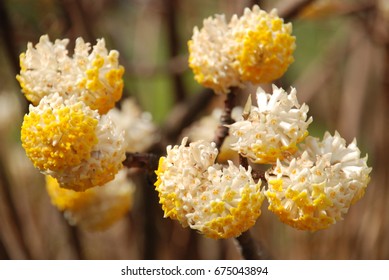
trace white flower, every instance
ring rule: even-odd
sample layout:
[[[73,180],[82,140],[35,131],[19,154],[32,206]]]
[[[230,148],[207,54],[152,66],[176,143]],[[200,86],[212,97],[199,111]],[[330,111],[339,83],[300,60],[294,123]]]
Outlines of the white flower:
[[[150,113],[146,112],[142,112],[138,106],[133,99],[127,98],[121,102],[121,109],[114,108],[110,110],[107,114],[113,121],[117,127],[125,132],[124,136],[126,148],[126,152],[143,152],[145,151],[158,141],[157,127],[155,125],[152,121],[152,117]]]
[[[251,167],[247,170],[240,166],[239,168],[228,162],[228,168],[214,162],[218,153],[214,143],[210,143],[203,141],[192,142],[187,148],[186,144],[187,138],[184,139],[180,146],[168,147],[167,156],[161,158],[157,173],[158,177],[156,184],[156,189],[159,193],[160,201],[166,217],[178,220],[184,227],[188,226],[199,231],[209,237],[214,238],[227,238],[237,236],[252,227],[261,213],[260,209],[264,196],[260,189],[261,182],[255,183],[251,176]]]
[[[233,123],[230,127],[230,134],[236,137],[237,141],[231,144],[233,150],[237,151],[243,156],[248,158],[257,163],[273,163],[280,159],[282,160],[297,151],[297,144],[303,140],[308,134],[307,128],[312,121],[312,117],[307,119],[308,106],[304,104],[300,106],[296,97],[296,91],[293,87],[289,95],[282,88],[278,88],[273,85],[273,94],[266,94],[263,89],[259,87],[256,95],[258,107],[252,106],[249,114],[245,120],[240,121]]]
[[[284,162],[278,161],[275,167],[266,173],[268,184],[268,189],[265,193],[269,202],[269,209],[275,213],[283,222],[299,229],[315,231],[326,228],[343,218],[350,206],[362,197],[370,179],[369,174],[372,170],[367,165],[367,156],[362,159],[355,140],[347,146],[344,139],[336,132],[332,137],[327,131],[322,141],[311,136],[307,138],[298,157]]]
[[[215,18],[210,17],[204,20],[202,29],[200,31],[196,26],[194,29],[192,39],[188,42],[189,52],[189,65],[193,71],[196,79],[200,84],[211,88],[217,93],[228,93],[230,87],[241,85],[240,82],[238,73],[232,66],[233,60],[235,59],[232,49],[234,45],[231,39],[231,33],[224,15],[216,15]]]
[[[69,57],[67,47],[69,39],[57,40],[52,44],[47,35],[41,36],[38,44],[34,47],[32,43],[28,43],[26,53],[22,53],[20,56],[21,71],[17,78],[27,99],[32,102],[33,105],[37,105],[44,96],[54,93],[58,93],[64,97],[77,96],[78,100],[85,102],[88,106],[99,111],[100,114],[104,114],[114,106],[115,102],[121,98],[123,86],[122,76],[124,72],[124,68],[118,64],[119,53],[115,50],[107,51],[104,39],[99,39],[91,52],[91,48],[89,43],[85,43],[81,37],[77,39],[73,57]]]

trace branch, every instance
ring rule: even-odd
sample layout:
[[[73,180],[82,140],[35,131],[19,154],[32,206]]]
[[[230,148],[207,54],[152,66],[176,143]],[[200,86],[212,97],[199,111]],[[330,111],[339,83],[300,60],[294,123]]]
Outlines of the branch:
[[[170,57],[172,59],[178,56],[180,47],[179,44],[180,40],[178,32],[177,19],[177,6],[178,2],[175,0],[164,0],[166,11],[166,23],[168,34],[168,38]],[[185,89],[182,77],[181,75],[172,72],[171,77],[173,84],[174,88],[174,92],[175,102],[179,102],[184,100],[186,95]]]
[[[229,133],[229,129],[228,125],[232,124],[234,122],[231,116],[232,109],[234,108],[235,102],[235,94],[236,88],[232,88],[230,93],[227,94],[224,104],[224,110],[221,116],[220,120],[220,124],[216,132],[215,138],[214,141],[216,144],[217,149],[220,150],[221,147],[225,139],[228,135]]]
[[[278,13],[279,17],[283,18],[285,22],[289,22],[290,21],[298,15],[302,10],[304,8],[316,0],[299,0],[297,1],[296,1],[291,4],[285,5],[278,9]]]
[[[241,254],[245,260],[254,260],[269,259],[268,254],[265,253],[263,249],[260,248],[253,238],[250,232],[251,231],[248,231],[244,232],[239,236],[235,238],[240,248]]]
[[[128,153],[130,152],[126,153],[126,158],[123,162],[123,165],[129,168],[139,168],[150,171],[154,171],[157,170],[158,166],[159,157],[155,154],[149,153]]]

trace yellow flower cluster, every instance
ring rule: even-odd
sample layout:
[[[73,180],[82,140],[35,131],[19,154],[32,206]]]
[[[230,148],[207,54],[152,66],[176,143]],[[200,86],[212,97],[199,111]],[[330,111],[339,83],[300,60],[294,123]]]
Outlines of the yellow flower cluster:
[[[189,51],[189,65],[193,71],[197,81],[204,86],[212,88],[217,93],[228,93],[231,87],[241,86],[243,82],[260,83],[269,83],[281,77],[293,61],[293,54],[295,47],[295,37],[291,35],[292,27],[290,23],[284,24],[283,20],[277,16],[277,11],[273,10],[269,13],[265,12],[256,5],[250,11],[247,7],[241,17],[234,15],[228,24],[224,15],[217,15],[204,20],[204,27],[200,30],[195,26],[192,38],[188,43]]]

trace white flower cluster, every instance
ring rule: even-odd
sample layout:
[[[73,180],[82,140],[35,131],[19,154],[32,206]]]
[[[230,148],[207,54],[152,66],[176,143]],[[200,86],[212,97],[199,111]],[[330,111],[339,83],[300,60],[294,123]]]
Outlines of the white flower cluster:
[[[261,182],[255,183],[251,175],[251,167],[247,170],[242,167],[236,167],[230,161],[227,168],[214,162],[218,153],[214,143],[199,141],[193,142],[186,146],[187,138],[183,138],[181,145],[167,148],[167,156],[161,158],[157,173],[158,177],[156,184],[156,189],[159,193],[160,201],[166,217],[176,219],[184,226],[188,226],[199,231],[209,237],[214,238],[227,238],[237,236],[252,226],[261,213],[260,209],[264,196],[260,189]]]
[[[155,125],[152,121],[152,117],[150,113],[142,111],[133,99],[127,98],[121,102],[121,109],[114,108],[110,110],[107,114],[113,121],[120,130],[124,131],[124,139],[126,148],[126,152],[143,152],[145,151],[158,141],[158,133],[157,129]]]
[[[21,70],[17,78],[27,99],[35,105],[45,96],[53,93],[57,93],[63,96],[73,95],[93,109],[97,109],[100,114],[104,114],[114,106],[115,102],[121,98],[123,86],[122,76],[124,72],[124,68],[118,64],[119,53],[115,50],[107,51],[104,39],[99,39],[89,54],[91,47],[89,43],[85,43],[82,38],[77,38],[73,56],[69,58],[67,47],[69,39],[57,40],[52,44],[47,35],[42,35],[38,44],[34,47],[32,43],[28,43],[26,53],[22,53],[20,57]]]
[[[333,137],[327,132],[322,140],[309,136],[296,157],[283,162],[278,161],[275,167],[266,173],[266,178],[268,182],[268,189],[266,193],[270,204],[269,209],[277,214],[283,222],[300,229],[313,231],[326,228],[338,221],[348,212],[349,207],[363,196],[368,183],[371,170],[367,165],[367,156],[362,159],[355,140],[347,146],[344,139],[336,132]]]
[[[293,87],[289,94],[282,89],[273,85],[273,94],[267,94],[263,89],[259,87],[256,94],[257,106],[252,106],[246,119],[233,123],[230,127],[230,134],[236,138],[236,142],[231,144],[232,149],[236,150],[243,156],[248,158],[257,163],[274,163],[279,159],[281,160],[291,155],[297,151],[297,144],[302,141],[308,134],[307,127],[312,122],[312,118],[307,118],[308,106],[304,104],[300,105],[297,100],[296,91]]]
[[[233,44],[230,43],[232,39],[232,35],[230,31],[224,15],[216,15],[215,18],[210,17],[204,20],[202,29],[200,30],[195,26],[192,39],[188,44],[190,52],[189,64],[192,68],[197,79],[206,86],[214,89],[217,93],[222,92],[227,92],[229,87],[241,85],[237,71],[231,66],[233,62]]]
[[[201,84],[212,89],[217,93],[229,93],[231,87],[241,87],[245,82],[260,83],[266,83],[271,82],[283,75],[293,60],[293,54],[295,47],[295,37],[291,36],[292,30],[291,24],[284,24],[282,19],[277,16],[276,9],[267,14],[256,5],[251,9],[246,8],[241,18],[234,14],[231,21],[227,23],[224,15],[215,15],[204,20],[203,26],[200,30],[195,26],[192,38],[188,43],[189,51],[189,65],[193,71],[196,80]]]

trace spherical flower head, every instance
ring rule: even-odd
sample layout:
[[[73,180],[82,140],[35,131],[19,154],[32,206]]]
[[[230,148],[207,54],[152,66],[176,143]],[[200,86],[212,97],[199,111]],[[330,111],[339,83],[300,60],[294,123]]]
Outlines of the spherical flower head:
[[[254,83],[269,83],[281,77],[286,71],[290,64],[294,61],[293,54],[295,47],[295,37],[291,35],[292,31],[292,27],[291,23],[285,24],[281,18],[279,18],[275,9],[268,13],[262,10],[256,4],[252,9],[246,8],[243,15],[238,18],[235,14],[230,23],[232,35],[235,42],[234,52],[236,53],[236,60],[233,67],[239,72],[242,81],[248,81]]]
[[[97,231],[107,229],[124,216],[131,208],[133,200],[134,185],[131,181],[127,179],[126,171],[122,169],[113,180],[100,187],[94,187],[89,189],[84,192],[77,192],[72,190],[61,188],[57,180],[50,176],[46,176],[46,188],[51,199],[52,204],[60,210],[71,225],[76,225],[91,231]]]
[[[282,89],[273,85],[273,94],[266,94],[262,88],[257,89],[256,97],[258,106],[251,106],[251,109],[246,119],[233,123],[230,127],[230,134],[234,136],[237,141],[231,144],[232,149],[237,151],[243,156],[248,158],[256,163],[274,163],[279,159],[281,160],[293,154],[298,150],[297,144],[304,140],[308,133],[307,128],[312,121],[311,117],[307,119],[307,113],[309,109],[307,104],[299,105],[296,95],[296,89],[293,88],[289,94]]]
[[[203,24],[203,28],[199,29],[195,26],[192,38],[188,43],[189,53],[189,67],[193,70],[195,80],[203,86],[211,88],[217,93],[228,93],[230,87],[236,86],[240,85],[240,80],[238,72],[231,66],[235,58],[233,52],[233,43],[231,40],[231,33],[224,15],[215,15],[215,18],[210,17],[204,20]]]
[[[89,43],[85,43],[81,37],[77,39],[73,57],[69,57],[66,49],[69,39],[57,40],[52,44],[47,35],[42,35],[38,44],[34,47],[32,43],[28,43],[26,52],[20,55],[20,62],[21,70],[17,78],[27,99],[36,106],[44,96],[57,92],[63,96],[67,97],[75,95],[79,100],[84,102],[93,109],[97,109],[100,114],[104,114],[114,106],[115,102],[121,98],[123,86],[122,76],[125,70],[118,62],[119,53],[113,49],[109,52],[106,48],[104,39],[98,40],[91,53],[89,53],[91,48]]]
[[[327,228],[338,221],[343,219],[343,215],[347,213],[350,206],[362,197],[370,179],[369,174],[372,170],[367,165],[367,156],[362,159],[355,140],[347,146],[345,141],[337,132],[332,137],[327,131],[322,141],[313,137],[307,137],[299,156],[293,159],[284,162],[278,161],[275,167],[266,173],[266,178],[268,182],[268,189],[265,193],[269,202],[269,210],[278,215],[281,221],[297,229],[314,231]]]
[[[95,186],[104,184],[113,179],[116,173],[121,169],[125,154],[123,133],[117,130],[108,116],[101,116],[95,111],[73,97],[66,99],[56,93],[44,97],[36,108],[31,105],[29,114],[25,115],[21,131],[22,146],[33,163],[40,171],[56,178],[62,187],[82,191]]]
[[[186,146],[187,139],[185,137],[180,146],[168,147],[166,157],[161,157],[157,174],[158,178],[156,186],[165,216],[179,221],[184,227],[188,226],[202,233],[208,237],[217,239],[235,237],[252,227],[261,213],[260,209],[264,196],[260,189],[261,182],[256,183],[251,176],[251,169],[246,170],[242,167],[236,167],[230,161],[227,167],[214,163],[218,152],[214,143],[199,141],[193,142],[188,146]]]
[[[150,148],[153,144],[157,142],[159,137],[156,125],[153,123],[151,114],[147,112],[142,111],[136,103],[134,99],[128,98],[121,102],[121,109],[113,108],[107,113],[117,127],[125,132],[124,136],[126,148],[126,152],[143,152]]]
[[[92,110],[83,103],[72,98],[65,100],[57,94],[54,94],[49,96],[45,96],[36,108],[30,104],[30,110],[29,114],[25,115],[21,130],[21,135],[22,145],[35,167],[41,170],[48,170],[57,171],[80,164],[84,160],[88,160],[93,146],[97,145],[98,139],[95,132],[99,121],[99,116],[97,112]]]

